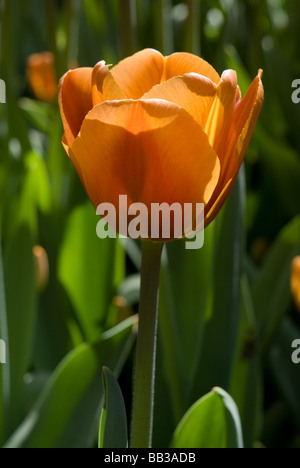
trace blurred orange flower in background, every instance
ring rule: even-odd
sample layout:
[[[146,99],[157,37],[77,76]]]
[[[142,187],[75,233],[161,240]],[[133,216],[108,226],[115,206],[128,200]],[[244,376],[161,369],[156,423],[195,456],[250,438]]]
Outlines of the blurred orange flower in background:
[[[36,98],[42,101],[50,103],[54,102],[57,96],[58,91],[56,74],[55,71],[55,64],[54,55],[50,52],[44,52],[42,53],[34,54],[29,57],[27,63],[27,75],[28,81],[33,92]]]
[[[291,289],[292,293],[296,306],[300,312],[300,256],[296,256],[298,257],[295,257],[292,263],[291,274]]]
[[[112,69],[102,61],[93,68],[80,68],[69,72],[61,79],[59,87],[59,102],[64,128],[63,144],[79,175],[88,195],[95,207],[102,203],[111,203],[118,209],[120,195],[128,195],[128,206],[136,202],[143,203],[150,210],[151,203],[181,203],[205,203],[205,225],[209,224],[215,217],[225,202],[235,182],[263,104],[264,93],[260,70],[243,99],[238,86],[236,72],[228,69],[220,77],[213,67],[199,57],[186,53],[179,53],[166,57],[151,49],[146,49],[122,61]]]
[[[47,285],[49,280],[49,261],[47,253],[45,249],[41,245],[36,245],[33,249],[33,254],[35,269],[35,274],[37,290],[40,292],[43,292]]]

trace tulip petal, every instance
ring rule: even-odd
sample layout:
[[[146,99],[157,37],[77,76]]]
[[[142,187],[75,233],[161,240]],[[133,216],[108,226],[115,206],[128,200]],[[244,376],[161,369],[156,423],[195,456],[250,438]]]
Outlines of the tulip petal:
[[[119,195],[128,195],[128,205],[138,202],[144,203],[150,211],[151,203],[181,203],[207,203],[217,184],[220,171],[219,160],[202,129],[189,114],[175,104],[160,100],[130,101],[122,101],[106,102],[94,108],[85,119],[80,134],[72,146],[70,155],[80,167],[88,194],[95,207],[102,203],[112,203],[117,209],[119,205]]]
[[[261,70],[258,75],[254,80],[243,99],[237,104],[229,132],[226,144],[224,146],[226,149],[224,156],[221,156],[222,164],[222,169],[219,184],[224,186],[229,179],[233,178],[239,169],[242,163],[260,113],[262,108],[264,96],[264,90],[261,79],[262,73]]]
[[[92,89],[93,107],[105,101],[110,100],[117,100],[126,99],[127,97],[124,92],[119,86],[114,79],[108,67],[104,61],[100,61],[94,68],[92,76]]]
[[[138,99],[141,97],[154,86],[160,83],[163,74],[164,64],[164,58],[160,53],[153,49],[145,49],[122,61],[111,70],[111,72],[115,80],[129,98],[134,99]]]
[[[203,129],[216,95],[217,87],[211,80],[201,75],[191,73],[183,76],[173,78],[154,87],[147,93],[143,97],[143,99],[163,99],[176,104],[188,112]]]
[[[64,143],[70,147],[79,132],[83,121],[88,112],[92,109],[93,105],[92,100],[92,78],[93,68],[80,68],[78,69],[72,70],[63,76],[59,84],[59,104],[65,133],[64,136]]]
[[[226,201],[237,179],[237,174],[235,178],[230,179],[225,186],[226,187],[220,188],[221,186],[219,183],[213,196],[210,201],[206,209],[205,218],[205,227],[207,227],[216,217],[222,208]]]
[[[227,70],[222,75],[221,80],[218,86],[216,95],[205,125],[205,132],[208,136],[210,143],[215,149],[220,157],[224,151],[224,150],[229,128],[232,121],[236,104],[237,90],[237,76],[235,71],[231,70]]]
[[[206,218],[206,225],[208,225],[216,216],[225,202],[235,183],[247,149],[260,113],[262,108],[264,97],[264,88],[261,80],[262,74],[261,69],[258,75],[252,83],[244,98],[238,102],[226,145],[227,149],[224,157],[221,161],[221,175],[216,189],[209,203]]]
[[[204,76],[208,78],[216,84],[220,83],[220,77],[213,67],[203,59],[199,57],[189,53],[175,53],[165,58],[164,80],[168,80],[173,77],[180,76],[190,73],[196,73]]]
[[[238,164],[240,164],[243,160],[255,127],[262,108],[264,99],[264,90],[261,78],[262,78],[262,70],[260,70],[257,77],[256,77],[245,96],[238,105],[236,110],[232,127],[236,135],[238,135],[237,148],[237,152]]]

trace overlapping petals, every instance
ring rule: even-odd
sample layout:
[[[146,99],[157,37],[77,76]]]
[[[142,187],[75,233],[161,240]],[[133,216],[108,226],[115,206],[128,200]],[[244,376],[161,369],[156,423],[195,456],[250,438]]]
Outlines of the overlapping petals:
[[[121,101],[106,102],[94,108],[84,120],[80,134],[72,146],[70,156],[80,168],[88,194],[96,207],[105,200],[117,208],[119,194],[126,194],[128,198],[128,206],[134,203],[143,203],[150,213],[152,203],[197,203],[208,203],[219,178],[220,166],[218,156],[208,142],[207,136],[190,115],[178,106],[163,100],[125,100]],[[193,167],[193,171],[187,171],[185,167]],[[202,157],[198,158],[201,147]],[[94,139],[94,135],[102,136]]]
[[[124,60],[111,70],[102,60],[92,69],[78,69],[67,73],[61,80],[59,100],[65,132],[63,142],[95,207],[102,203],[113,203],[117,208],[119,194],[127,195],[129,204],[139,202],[149,207],[153,203],[205,203],[206,226],[212,221],[223,205],[236,179],[263,103],[263,89],[260,71],[243,99],[237,84],[237,74],[231,70],[225,71],[221,76],[205,61],[190,54],[180,53],[165,58],[157,51],[147,49]]]

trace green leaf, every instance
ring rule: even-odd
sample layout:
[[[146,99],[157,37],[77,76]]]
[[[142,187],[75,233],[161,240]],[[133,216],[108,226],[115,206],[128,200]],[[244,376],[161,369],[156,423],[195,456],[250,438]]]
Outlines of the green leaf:
[[[103,384],[105,395],[105,401],[101,417],[100,426],[99,448],[127,448],[128,444],[128,434],[126,410],[122,393],[117,380],[113,373],[108,368],[104,367],[103,370]]]
[[[12,221],[11,231],[13,232],[22,224],[29,226],[32,232],[36,233],[38,230],[38,210],[44,214],[48,214],[51,208],[52,198],[50,185],[47,171],[43,158],[36,153],[30,150],[24,157],[24,173],[22,181],[22,193],[14,199],[11,209],[17,212]]]
[[[169,311],[162,312],[161,323],[163,334],[167,333],[167,328],[175,328],[174,335],[178,337],[178,351],[182,360],[182,369],[186,380],[190,381],[195,367],[195,351],[198,347],[203,335],[203,325],[205,321],[206,308],[209,300],[209,289],[212,273],[214,242],[214,226],[210,226],[205,232],[205,239],[204,248],[197,250],[187,250],[185,247],[185,241],[178,241],[167,245],[165,253],[163,257],[163,271],[162,275],[163,281],[162,287],[166,289]],[[168,313],[174,317],[164,315]],[[169,325],[165,323],[168,319]]]
[[[245,196],[245,179],[243,168],[240,173],[236,184],[223,210],[216,219],[216,239],[214,269],[213,278],[211,282],[211,300],[208,304],[204,334],[203,339],[198,349],[198,364],[195,370],[190,402],[196,401],[201,395],[205,394],[216,384],[220,385],[227,390],[229,389],[230,379],[235,353],[241,309],[241,299],[240,286],[242,271],[242,264],[244,244],[244,228],[243,223]]]
[[[253,290],[254,305],[258,319],[259,335],[262,342],[262,349],[266,350],[273,338],[291,302],[290,283],[290,275],[291,263],[293,259],[300,252],[300,216],[298,216],[281,231],[270,250],[259,274]]]
[[[7,320],[9,343],[9,353],[11,380],[10,379],[11,391],[11,399],[9,423],[10,423],[10,430],[14,429],[23,416],[22,412],[24,389],[23,378],[31,363],[32,351],[35,327],[36,311],[36,302],[37,296],[33,254],[33,242],[32,235],[27,226],[23,225],[16,231],[14,236],[6,247],[4,262],[5,288],[7,314]]]
[[[242,310],[237,344],[234,363],[231,376],[230,392],[239,409],[242,423],[245,445],[248,448],[252,448],[261,430],[261,417],[263,409],[263,395],[262,372],[259,356],[257,342],[257,326],[254,307],[249,283],[245,274],[241,281],[242,303]]]
[[[201,399],[196,403],[192,407],[186,414],[177,428],[174,435],[172,447],[175,448],[243,448],[243,439],[239,415],[236,405],[230,396],[223,390],[219,388],[215,388],[212,392]]]
[[[118,247],[116,239],[99,239],[96,234],[96,227],[99,220],[91,204],[88,203],[74,210],[71,214],[68,221],[65,235],[62,246],[59,264],[59,278],[66,290],[74,307],[77,318],[87,341],[94,341],[98,339],[106,322],[110,304],[114,293],[115,286],[114,282],[115,262],[124,262],[124,252],[118,248],[118,259],[116,253]]]
[[[120,372],[135,339],[135,333],[136,317],[132,317],[121,324],[105,333],[100,341],[94,345],[86,344],[80,346],[71,352],[61,363],[53,374],[37,402],[22,424],[7,443],[7,447],[42,448],[60,448],[91,447],[94,442],[102,405],[101,400],[103,395],[100,369],[106,365],[113,369],[116,374]]]

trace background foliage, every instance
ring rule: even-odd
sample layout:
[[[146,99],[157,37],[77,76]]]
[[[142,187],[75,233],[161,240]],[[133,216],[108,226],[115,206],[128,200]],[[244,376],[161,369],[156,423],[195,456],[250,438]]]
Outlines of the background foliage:
[[[193,444],[201,446],[238,446],[242,443],[237,430],[235,409],[223,412],[233,404],[221,390],[210,391],[217,385],[227,391],[236,402],[240,415],[245,446],[300,447],[300,367],[291,363],[291,342],[300,336],[300,320],[292,300],[289,283],[291,261],[300,251],[300,107],[291,102],[291,82],[300,76],[299,44],[300,38],[300,5],[298,0],[56,0],[1,0],[0,5],[1,22],[0,37],[0,77],[7,83],[7,105],[0,104],[0,336],[7,344],[7,365],[0,365],[0,445],[16,447],[91,447],[96,445],[100,414],[104,400],[100,369],[106,365],[119,377],[128,416],[131,411],[131,388],[139,282],[140,253],[138,244],[130,241],[98,240],[95,233],[97,218],[61,145],[62,127],[57,106],[36,101],[26,79],[26,63],[30,54],[50,50],[55,54],[58,78],[76,61],[80,66],[92,66],[101,59],[114,64],[125,56],[145,47],[153,47],[166,54],[182,50],[200,54],[220,72],[227,68],[236,69],[243,94],[260,67],[264,69],[265,105],[247,155],[245,167],[231,196],[218,218],[206,231],[205,246],[201,251],[185,251],[182,242],[171,243],[164,253],[162,273],[154,434],[154,447],[183,446],[193,435]],[[50,274],[46,288],[38,289],[33,248],[40,244],[47,252]],[[195,403],[194,410],[178,425],[187,410]],[[107,373],[108,385],[116,386]]]

